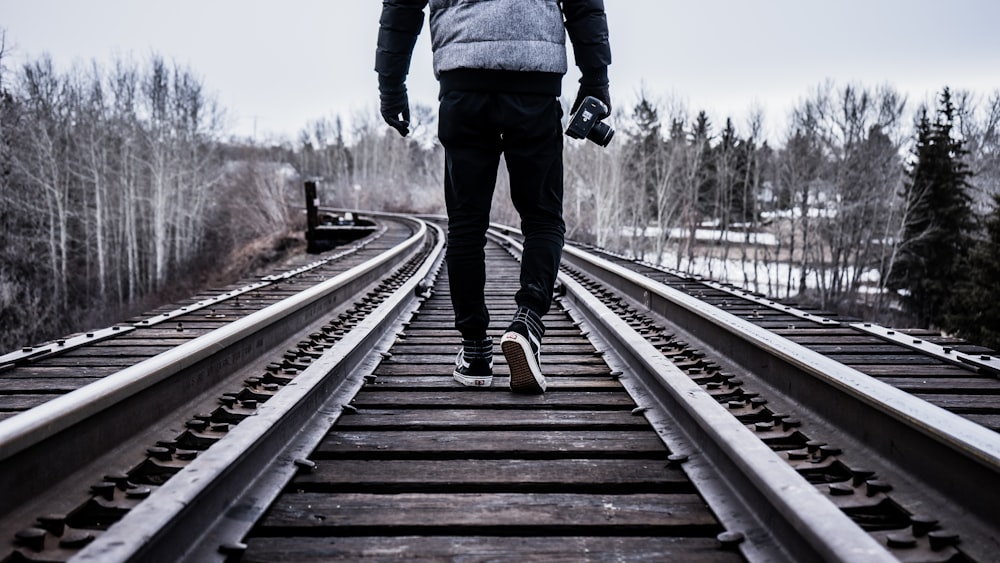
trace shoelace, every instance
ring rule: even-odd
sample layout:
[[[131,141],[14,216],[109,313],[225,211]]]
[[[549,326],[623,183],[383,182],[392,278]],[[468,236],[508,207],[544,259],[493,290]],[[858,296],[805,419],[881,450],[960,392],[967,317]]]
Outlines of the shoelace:
[[[525,307],[520,307],[515,314],[512,322],[522,322],[528,327],[529,331],[534,338],[538,341],[544,335],[545,329],[537,315],[532,311]]]

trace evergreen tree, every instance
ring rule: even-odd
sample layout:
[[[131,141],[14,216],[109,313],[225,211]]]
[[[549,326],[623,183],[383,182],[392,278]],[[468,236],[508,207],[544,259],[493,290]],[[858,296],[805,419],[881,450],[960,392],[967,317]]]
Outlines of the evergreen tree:
[[[706,111],[700,111],[696,117],[691,134],[690,147],[694,165],[693,191],[695,215],[699,220],[716,217],[720,210],[717,200],[717,172],[715,159],[711,144],[711,124]]]
[[[985,222],[986,237],[978,242],[972,249],[966,264],[968,275],[967,279],[957,285],[950,304],[950,313],[947,317],[948,328],[959,336],[973,342],[996,349],[1000,349],[1000,271],[1000,194],[993,194],[993,210]]]
[[[902,238],[888,283],[889,288],[899,290],[904,307],[921,326],[944,326],[950,292],[960,277],[962,259],[967,255],[971,241],[970,234],[974,226],[968,180],[971,173],[963,159],[966,153],[962,141],[951,136],[956,113],[949,90],[945,88],[940,96],[936,119],[930,123],[926,108],[922,111],[917,126],[917,141],[914,151],[915,161],[907,173],[909,180],[904,186],[905,212]]]
[[[656,165],[657,161],[663,158],[664,149],[661,134],[661,126],[657,108],[643,96],[633,111],[634,127],[626,132],[626,137],[623,164],[624,176],[629,183],[641,189],[642,197],[639,209],[643,212],[641,220],[646,222],[653,218],[653,211],[656,206],[657,187],[661,179],[657,177],[660,167]]]
[[[733,223],[747,223],[753,219],[753,193],[752,180],[757,173],[754,157],[757,150],[753,139],[741,139],[735,129],[731,119],[727,119],[725,127],[721,133],[718,144],[713,148],[713,153],[720,211],[719,215],[722,229],[726,229]]]

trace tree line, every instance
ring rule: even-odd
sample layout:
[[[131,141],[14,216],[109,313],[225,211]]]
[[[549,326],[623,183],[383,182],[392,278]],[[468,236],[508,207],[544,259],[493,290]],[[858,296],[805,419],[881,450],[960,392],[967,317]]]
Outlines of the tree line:
[[[816,87],[789,111],[788,127],[774,141],[764,133],[764,116],[758,112],[741,124],[725,118],[719,128],[706,112],[690,112],[683,104],[640,94],[636,102],[608,119],[620,131],[608,148],[567,139],[564,154],[568,237],[640,259],[734,283],[776,298],[793,298],[888,324],[931,326],[998,347],[995,273],[1000,242],[1000,138],[1000,93],[988,98],[945,89],[932,104],[912,106],[893,87],[826,84]],[[95,63],[60,73],[46,56],[12,69],[5,68],[0,47],[0,351],[121,319],[121,314],[192,293],[193,287],[230,281],[253,265],[254,256],[275,257],[301,242],[302,180],[320,179],[321,204],[334,207],[442,214],[443,153],[436,139],[436,111],[418,103],[412,108],[413,134],[402,139],[383,124],[374,108],[344,117],[319,118],[305,125],[297,139],[265,145],[228,137],[224,112],[193,73],[155,55],[140,63],[120,59],[106,69]],[[494,220],[518,224],[502,170],[494,198]]]
[[[1000,90],[987,98],[943,88],[935,102],[911,104],[891,86],[836,85],[830,82],[819,85],[791,109],[787,128],[773,145],[764,134],[764,115],[755,112],[740,128],[729,118],[717,129],[705,111],[690,113],[683,105],[640,94],[636,103],[608,120],[623,130],[609,147],[567,140],[564,153],[568,237],[633,257],[732,283],[777,298],[788,298],[885,324],[931,327],[1000,348],[998,292],[993,283],[1000,246],[995,238],[1000,212],[996,198],[1000,191]],[[341,122],[319,121],[303,133],[298,146],[300,171],[326,179],[328,192],[337,200],[351,203],[351,185],[363,184],[361,207],[441,212],[441,149],[433,142],[434,112],[428,107],[414,109],[415,139],[399,139],[366,114],[355,120],[354,143],[345,143]],[[494,200],[494,220],[517,225],[517,216],[509,201],[506,177],[502,168]]]
[[[272,174],[250,171],[252,162],[222,143],[224,114],[192,72],[155,55],[143,63],[118,59],[109,69],[95,64],[60,73],[50,57],[41,57],[11,71],[0,64],[0,318],[2,351],[114,320],[138,307],[181,296],[214,279],[207,266],[236,248],[242,236],[249,239],[285,228],[289,213]]]
[[[1000,227],[1000,90],[987,99],[943,88],[932,105],[919,104],[909,122],[906,99],[892,87],[822,84],[792,109],[783,142],[774,147],[761,135],[763,115],[751,115],[741,133],[730,119],[717,131],[704,111],[691,115],[679,104],[656,103],[643,94],[629,115],[616,116],[626,127],[621,144],[606,152],[585,143],[568,147],[568,214],[577,225],[577,237],[637,258],[718,279],[777,298],[793,297],[799,301],[885,324],[935,328],[1000,348],[1000,285],[995,283],[1000,247],[996,232]]]

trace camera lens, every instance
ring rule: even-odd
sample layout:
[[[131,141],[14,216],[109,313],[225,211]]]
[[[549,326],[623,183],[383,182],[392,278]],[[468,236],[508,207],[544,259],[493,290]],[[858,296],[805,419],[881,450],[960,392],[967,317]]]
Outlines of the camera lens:
[[[588,133],[587,137],[589,140],[602,147],[606,147],[610,142],[614,135],[614,130],[608,125],[602,122],[597,122]]]

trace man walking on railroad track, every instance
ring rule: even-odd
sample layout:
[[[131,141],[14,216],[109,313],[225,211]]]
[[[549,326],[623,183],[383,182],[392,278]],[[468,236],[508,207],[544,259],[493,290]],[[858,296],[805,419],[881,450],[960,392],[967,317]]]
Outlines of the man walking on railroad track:
[[[404,137],[409,133],[409,107],[405,83],[413,48],[423,24],[424,10],[428,5],[434,72],[440,84],[439,138],[445,150],[445,194],[448,222],[446,259],[456,326],[464,342],[457,358],[454,379],[467,386],[489,386],[493,379],[493,340],[487,333],[489,318],[484,296],[486,273],[484,246],[501,153],[506,159],[512,201],[519,214],[524,242],[516,313],[500,342],[511,373],[510,389],[517,392],[542,393],[547,388],[540,366],[540,342],[545,329],[541,319],[549,310],[564,243],[565,226],[562,215],[563,184],[561,83],[568,66],[565,38],[568,33],[582,77],[573,112],[586,96],[593,96],[610,108],[608,72],[611,56],[603,0],[383,0],[375,68],[378,74],[381,116]]]

